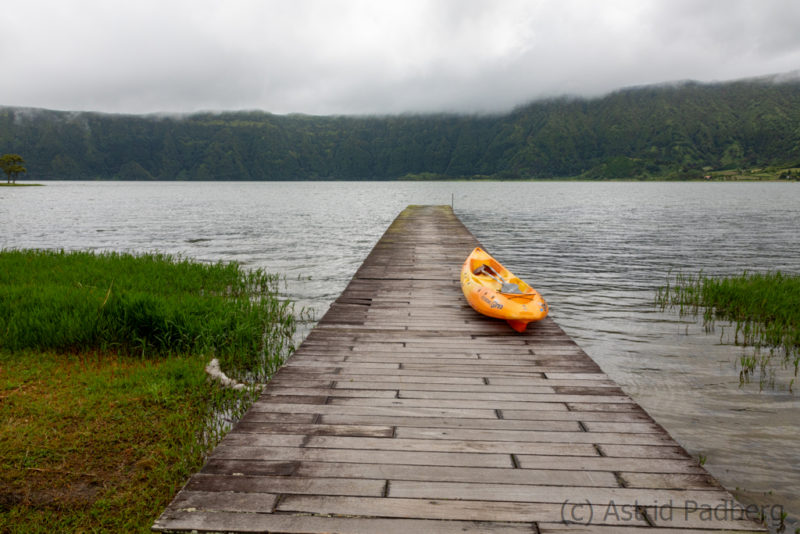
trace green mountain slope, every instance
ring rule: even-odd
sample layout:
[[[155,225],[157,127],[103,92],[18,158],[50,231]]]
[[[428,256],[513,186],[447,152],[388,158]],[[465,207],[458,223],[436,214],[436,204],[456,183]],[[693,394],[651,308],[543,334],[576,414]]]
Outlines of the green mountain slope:
[[[688,83],[627,89],[596,99],[564,98],[535,102],[503,115],[407,115],[376,117],[277,115],[260,112],[203,113],[184,116],[137,116],[0,108],[0,153],[18,153],[25,157],[29,179],[237,180],[386,179],[433,177],[552,178],[579,176],[592,179],[665,177],[698,178],[710,169],[719,170],[770,166],[783,167],[800,166],[800,81],[750,80],[717,84]]]

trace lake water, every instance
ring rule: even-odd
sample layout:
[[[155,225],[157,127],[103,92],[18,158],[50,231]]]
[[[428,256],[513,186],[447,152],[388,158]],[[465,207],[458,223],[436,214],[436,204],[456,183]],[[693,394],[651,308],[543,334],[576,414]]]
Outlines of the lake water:
[[[392,220],[407,204],[453,204],[459,217],[491,253],[543,294],[551,306],[551,316],[631,395],[693,455],[707,457],[706,467],[744,502],[784,506],[794,519],[800,515],[800,386],[787,390],[794,371],[777,369],[774,386],[740,385],[737,362],[744,349],[720,342],[731,339],[727,333],[706,334],[697,320],[654,309],[654,292],[673,272],[724,275],[775,269],[800,275],[800,183],[640,183],[348,182],[169,183],[51,182],[44,187],[0,188],[0,248],[50,248],[168,252],[206,261],[229,260],[287,275],[286,294],[321,318]]]

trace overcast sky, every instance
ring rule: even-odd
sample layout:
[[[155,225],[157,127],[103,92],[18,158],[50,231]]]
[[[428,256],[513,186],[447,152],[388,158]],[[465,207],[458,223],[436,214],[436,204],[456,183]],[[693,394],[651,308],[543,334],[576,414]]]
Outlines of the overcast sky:
[[[800,0],[185,0],[0,0],[0,105],[131,113],[258,109],[278,113],[339,114],[388,114],[408,112],[498,112],[543,97],[566,94],[594,97],[622,87],[682,80],[720,81],[800,70]]]

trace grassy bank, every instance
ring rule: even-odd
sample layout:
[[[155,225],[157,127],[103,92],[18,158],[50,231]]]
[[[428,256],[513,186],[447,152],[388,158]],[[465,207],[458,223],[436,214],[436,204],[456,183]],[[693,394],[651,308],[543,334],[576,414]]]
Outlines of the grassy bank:
[[[200,467],[207,446],[216,442],[221,434],[211,412],[217,407],[243,407],[241,393],[224,390],[207,380],[200,359],[166,358],[140,360],[97,353],[75,355],[23,351],[18,353],[0,352],[0,417],[4,422],[0,435],[0,455],[3,467],[0,471],[0,531],[13,533],[88,532],[146,532],[189,475]]]
[[[669,307],[678,308],[681,314],[687,313],[697,315],[702,312],[707,330],[713,329],[716,320],[730,321],[734,329],[734,343],[756,347],[755,354],[741,356],[741,379],[744,383],[757,373],[761,382],[768,379],[774,370],[771,366],[777,363],[791,368],[796,378],[800,364],[800,276],[785,275],[778,272],[761,274],[744,274],[740,276],[721,278],[708,277],[701,273],[695,276],[681,274],[658,290],[655,302],[663,308]],[[790,389],[794,382],[793,378],[790,382]]]
[[[254,400],[256,390],[233,391],[222,388],[207,379],[203,368],[212,356],[221,358],[225,372],[241,377],[265,379],[289,351],[294,325],[290,307],[276,298],[276,278],[260,272],[246,272],[236,265],[206,265],[167,256],[7,251],[0,252],[0,416],[5,423],[0,429],[0,532],[145,532],[191,473],[201,466],[204,454],[219,440],[226,424],[218,415],[237,416]]]
[[[288,340],[296,327],[288,303],[276,299],[278,278],[260,271],[244,271],[236,264],[204,264],[164,255],[96,254],[81,252],[21,251],[2,251],[0,259],[0,347],[14,351],[27,349],[69,352],[95,350],[149,358],[176,355],[213,355],[220,359],[223,370],[237,377],[262,380],[271,374],[288,351]]]

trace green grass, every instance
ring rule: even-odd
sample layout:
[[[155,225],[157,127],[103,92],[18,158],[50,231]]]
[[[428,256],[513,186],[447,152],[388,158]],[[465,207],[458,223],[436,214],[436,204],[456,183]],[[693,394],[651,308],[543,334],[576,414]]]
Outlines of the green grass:
[[[291,350],[288,341],[296,328],[290,304],[277,298],[278,277],[259,271],[244,271],[238,264],[205,264],[158,254],[135,256],[130,254],[38,251],[0,251],[0,347],[13,351],[28,349],[70,352],[86,350],[99,350],[148,358],[179,354],[200,354],[218,357],[224,371],[236,377],[263,380],[272,374]]]
[[[245,393],[223,390],[205,377],[202,360],[176,357],[141,360],[95,353],[76,355],[25,351],[13,353],[2,351],[0,355],[0,417],[4,422],[0,431],[0,532],[20,533],[81,532],[146,532],[190,474],[200,468],[207,450],[221,438],[221,427],[212,410],[228,409],[241,410],[247,397],[253,397],[252,390]]]
[[[258,395],[257,386],[239,390],[224,389],[207,377],[204,368],[212,357],[219,357],[226,373],[241,379],[265,381],[290,352],[295,325],[291,305],[277,298],[278,277],[258,271],[249,272],[234,264],[204,264],[164,255],[94,254],[78,252],[4,251],[0,253],[0,421],[0,532],[145,532],[230,426],[229,419],[237,419]]]
[[[762,380],[768,375],[776,353],[781,354],[780,363],[792,367],[796,378],[800,364],[800,276],[775,273],[745,273],[740,276],[721,278],[708,277],[700,273],[696,276],[677,274],[673,285],[669,279],[667,285],[658,289],[655,302],[663,308],[679,308],[680,313],[699,315],[702,309],[705,327],[711,330],[716,320],[730,321],[734,328],[734,343],[757,348],[756,354],[742,356],[740,360],[742,368],[740,376],[743,382],[748,380],[758,369]]]

